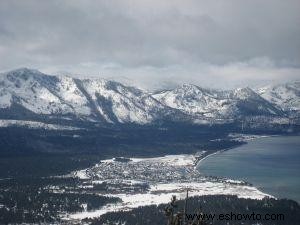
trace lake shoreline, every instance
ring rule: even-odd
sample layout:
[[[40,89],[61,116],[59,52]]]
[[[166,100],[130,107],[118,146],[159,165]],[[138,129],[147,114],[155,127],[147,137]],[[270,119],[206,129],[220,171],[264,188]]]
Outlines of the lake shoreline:
[[[299,151],[299,135],[273,135],[271,136],[263,136],[269,138],[264,141],[256,140],[262,137],[252,139],[247,141],[247,146],[243,145],[214,152],[198,160],[197,169],[204,175],[209,176],[243,181],[252,185],[262,191],[278,198],[286,198],[299,202],[299,193],[296,188],[299,187],[299,180],[295,175],[295,171],[299,171],[298,167]],[[239,148],[238,154],[230,153],[225,153],[224,156],[216,156],[215,155],[229,150],[233,150]],[[203,162],[211,156],[215,156],[206,163]],[[241,170],[237,168],[248,168]],[[249,161],[249,157],[252,159]],[[275,176],[272,174],[278,174]]]
[[[208,154],[204,154],[198,157],[197,158],[195,162],[195,166],[198,167],[202,161],[216,154],[235,149],[243,145],[247,145],[249,141],[251,141],[262,138],[276,137],[280,137],[291,136],[289,135],[250,135],[236,134],[240,136],[241,137],[237,140],[240,141],[240,144],[230,147],[214,151],[206,152]],[[294,136],[293,134],[292,136]]]

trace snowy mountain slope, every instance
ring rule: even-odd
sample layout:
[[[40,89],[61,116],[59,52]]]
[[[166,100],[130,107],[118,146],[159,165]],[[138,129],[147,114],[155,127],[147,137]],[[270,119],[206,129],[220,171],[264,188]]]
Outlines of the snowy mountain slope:
[[[173,90],[163,91],[152,96],[164,104],[168,105],[170,107],[178,109],[191,115],[196,115],[203,116],[207,118],[232,118],[244,115],[266,115],[273,116],[282,115],[281,111],[276,108],[249,88],[241,88],[231,91],[223,91],[204,89],[194,85],[183,85]]]
[[[258,89],[257,92],[265,99],[287,112],[291,112],[295,111],[299,113],[300,111],[300,82],[296,80],[296,82],[287,83],[285,84],[269,85],[265,87]]]
[[[283,111],[279,108],[275,107],[269,102],[260,96],[255,92],[251,89],[247,87],[248,88],[239,88],[229,92],[229,99],[233,99],[233,101],[236,101],[235,104],[240,114],[255,116],[261,115],[266,116],[284,116],[284,115]]]
[[[192,85],[182,85],[182,86],[170,91],[163,91],[159,93],[154,94],[153,97],[164,104],[172,108],[178,109],[189,114],[198,115],[207,115],[214,112],[216,110],[227,110],[226,104],[223,100],[219,98],[219,92],[212,92],[208,90]]]
[[[80,119],[112,123],[131,123],[144,124],[149,123],[155,120],[165,118],[166,116],[176,114],[176,110],[163,105],[147,93],[133,87],[128,87],[116,82],[102,79],[92,80],[84,79],[84,80],[72,78],[67,76],[50,76],[35,70],[23,69],[20,69],[0,75],[0,111],[21,107],[29,111],[38,115],[56,116],[69,116]]]
[[[13,104],[17,104],[37,114],[76,114],[79,116],[85,115],[86,116],[90,115],[90,110],[87,104],[88,103],[86,99],[75,85],[72,78],[68,77],[59,77],[46,75],[34,70],[24,69],[21,69],[12,71],[5,74],[0,77],[0,108],[10,108]]]
[[[0,120],[0,127],[15,127],[13,126],[20,127],[25,127],[33,129],[37,129],[56,130],[80,130],[80,128],[68,126],[64,126],[56,124],[50,124],[39,122],[34,121],[18,120]]]
[[[206,89],[193,85],[183,85],[172,90],[167,90],[152,94],[130,86],[126,86],[118,82],[102,79],[81,79],[64,76],[52,76],[44,74],[38,71],[24,68],[12,71],[0,75],[0,119],[25,120],[47,122],[51,119],[59,120],[84,121],[116,124],[121,123],[149,124],[156,122],[185,122],[208,121],[212,123],[219,121],[227,122],[248,117],[260,116],[267,117],[286,117],[278,105],[284,103],[288,109],[299,109],[299,82],[297,87],[291,86],[269,89],[260,90],[261,96],[249,88],[241,88],[230,91],[225,91]],[[266,99],[271,95],[270,102]],[[31,117],[25,117],[28,113]]]
[[[153,98],[151,95],[133,87],[128,87],[116,82],[101,79],[93,80],[86,80],[79,81],[83,89],[86,90],[86,94],[93,103],[96,109],[107,122],[116,122],[123,123],[132,122],[142,124],[146,124],[151,122],[162,117],[167,113],[171,113],[172,109],[169,109]]]

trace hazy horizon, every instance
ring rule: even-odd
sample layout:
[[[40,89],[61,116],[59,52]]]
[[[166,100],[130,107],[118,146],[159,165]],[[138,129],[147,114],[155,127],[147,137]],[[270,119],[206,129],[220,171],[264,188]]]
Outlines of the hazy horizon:
[[[224,85],[217,86],[219,85],[210,85],[191,81],[163,82],[156,86],[143,85],[142,83],[136,82],[127,77],[117,76],[113,76],[109,77],[90,74],[75,74],[70,72],[64,71],[59,71],[55,73],[47,73],[35,68],[21,67],[10,70],[6,71],[0,71],[0,75],[8,73],[14,71],[24,69],[35,70],[44,74],[52,76],[67,76],[75,78],[84,79],[101,79],[110,80],[114,81],[119,82],[128,86],[133,86],[142,89],[146,91],[157,91],[171,89],[185,85],[189,85],[189,84],[198,86],[202,88],[210,89],[223,90],[231,90],[235,88],[244,88],[249,87],[255,90],[264,87],[268,85],[273,85],[289,83],[294,82],[300,82],[300,79],[294,79],[286,81],[282,80],[258,80],[249,84],[245,83],[239,83],[241,84],[236,83],[230,86],[225,87]]]

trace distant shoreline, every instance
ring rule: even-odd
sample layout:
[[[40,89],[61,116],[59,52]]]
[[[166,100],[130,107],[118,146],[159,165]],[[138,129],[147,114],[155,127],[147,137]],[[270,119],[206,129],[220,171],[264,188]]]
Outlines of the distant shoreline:
[[[195,163],[195,167],[196,167],[203,161],[209,157],[216,154],[226,151],[236,148],[242,145],[247,144],[247,142],[245,143],[241,143],[241,145],[236,146],[223,149],[215,151],[211,153],[207,153],[207,154],[204,153],[202,157],[202,155],[198,157],[196,157]]]
[[[234,149],[243,145],[248,144],[248,142],[254,140],[262,138],[276,137],[283,136],[285,135],[253,135],[249,135],[249,137],[247,140],[247,136],[244,136],[245,139],[244,140],[240,140],[240,144],[235,146],[230,147],[218,150],[211,152],[207,152],[202,155],[198,157],[196,157],[195,164],[196,167],[203,161],[209,157],[216,154],[224,152],[230,150]]]
[[[260,180],[259,182],[248,177],[239,178],[236,176],[231,176],[231,172],[226,173],[222,173],[222,169],[219,169],[220,173],[209,173],[209,170],[205,172],[206,165],[200,166],[202,161],[211,156],[221,152],[226,151],[230,149],[234,149],[235,147],[230,148],[214,152],[203,157],[197,161],[196,169],[201,173],[209,177],[211,176],[214,177],[225,178],[236,179],[240,179],[245,182],[257,188],[263,192],[271,195],[277,198],[285,198],[293,200],[299,202],[299,197],[293,188],[290,188],[292,185],[285,184],[284,188],[285,187],[291,189],[288,195],[279,189],[273,190],[264,179]],[[281,138],[289,137],[294,138],[292,137],[299,138],[299,135],[270,135],[268,136],[264,136],[251,139],[245,143],[249,144],[257,139],[263,138],[267,138],[266,143],[273,142],[273,138],[275,139],[274,141],[275,145],[280,142]],[[223,162],[221,156],[218,156],[216,160],[212,159],[214,163]],[[291,175],[294,177],[293,170],[286,175],[287,177]],[[263,173],[263,169],[257,172],[257,176],[260,177],[260,171]],[[239,161],[242,166],[244,160],[240,159]],[[250,151],[253,147],[245,147]],[[271,155],[274,153],[270,151],[266,153]],[[282,165],[276,169],[284,168],[284,166]],[[259,150],[258,149],[254,149],[254,152]],[[225,167],[229,166],[230,168],[230,163]],[[262,143],[266,142],[263,139]],[[278,138],[279,142],[275,140]],[[277,148],[283,148],[282,146]],[[288,154],[285,151],[284,154]],[[268,177],[264,178],[268,180]],[[220,158],[220,162],[218,159]],[[271,149],[273,148],[268,148]],[[251,153],[254,154],[256,153]]]

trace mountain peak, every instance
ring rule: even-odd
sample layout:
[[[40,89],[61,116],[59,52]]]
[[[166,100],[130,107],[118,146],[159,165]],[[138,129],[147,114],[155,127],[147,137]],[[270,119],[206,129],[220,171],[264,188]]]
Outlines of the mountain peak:
[[[233,91],[233,97],[235,97],[239,99],[255,98],[259,98],[260,96],[254,91],[250,88],[248,87],[244,87],[246,88],[238,88]]]
[[[280,107],[286,111],[300,111],[300,81],[293,81],[295,82],[291,82],[283,84],[268,85],[257,90],[260,95],[271,103]]]
[[[286,108],[297,110],[300,108],[299,103],[299,85],[283,85],[282,88],[271,88],[272,94],[270,100],[265,100],[266,96],[261,94],[259,95],[249,87],[236,89],[231,91],[223,91],[211,89],[207,89],[191,84],[184,84],[172,90],[166,90],[152,94],[146,92],[137,88],[125,85],[117,81],[102,79],[86,79],[74,78],[67,76],[53,76],[44,74],[37,70],[25,68],[19,68],[19,69],[7,72],[0,79],[0,111],[7,112],[15,108],[22,109],[19,114],[16,112],[9,113],[13,115],[21,114],[25,110],[35,115],[48,117],[53,117],[96,121],[114,123],[135,123],[144,124],[157,120],[161,121],[165,118],[170,118],[171,115],[189,120],[196,118],[214,120],[222,119],[226,120],[244,116],[261,115],[274,115],[281,116],[280,110],[282,106],[277,102],[286,103]],[[271,101],[274,97],[278,97],[278,102]],[[275,107],[270,102],[275,103],[279,107]]]
[[[22,67],[20,68],[6,72],[5,74],[13,74],[17,75],[28,74],[44,74],[38,70],[34,69],[26,68],[27,67]]]
[[[180,88],[187,89],[196,89],[199,87],[197,86],[192,84],[186,83],[185,83],[181,85]]]
[[[196,85],[190,84],[184,84],[178,87],[173,90],[176,93],[180,93],[184,95],[195,95],[210,94],[210,90],[200,87]]]
[[[20,69],[12,70],[2,74],[5,78],[6,77],[9,81],[14,82],[23,80],[26,81],[31,78],[36,79],[45,76],[50,76],[43,73],[39,71],[34,69],[24,68],[18,68]]]

